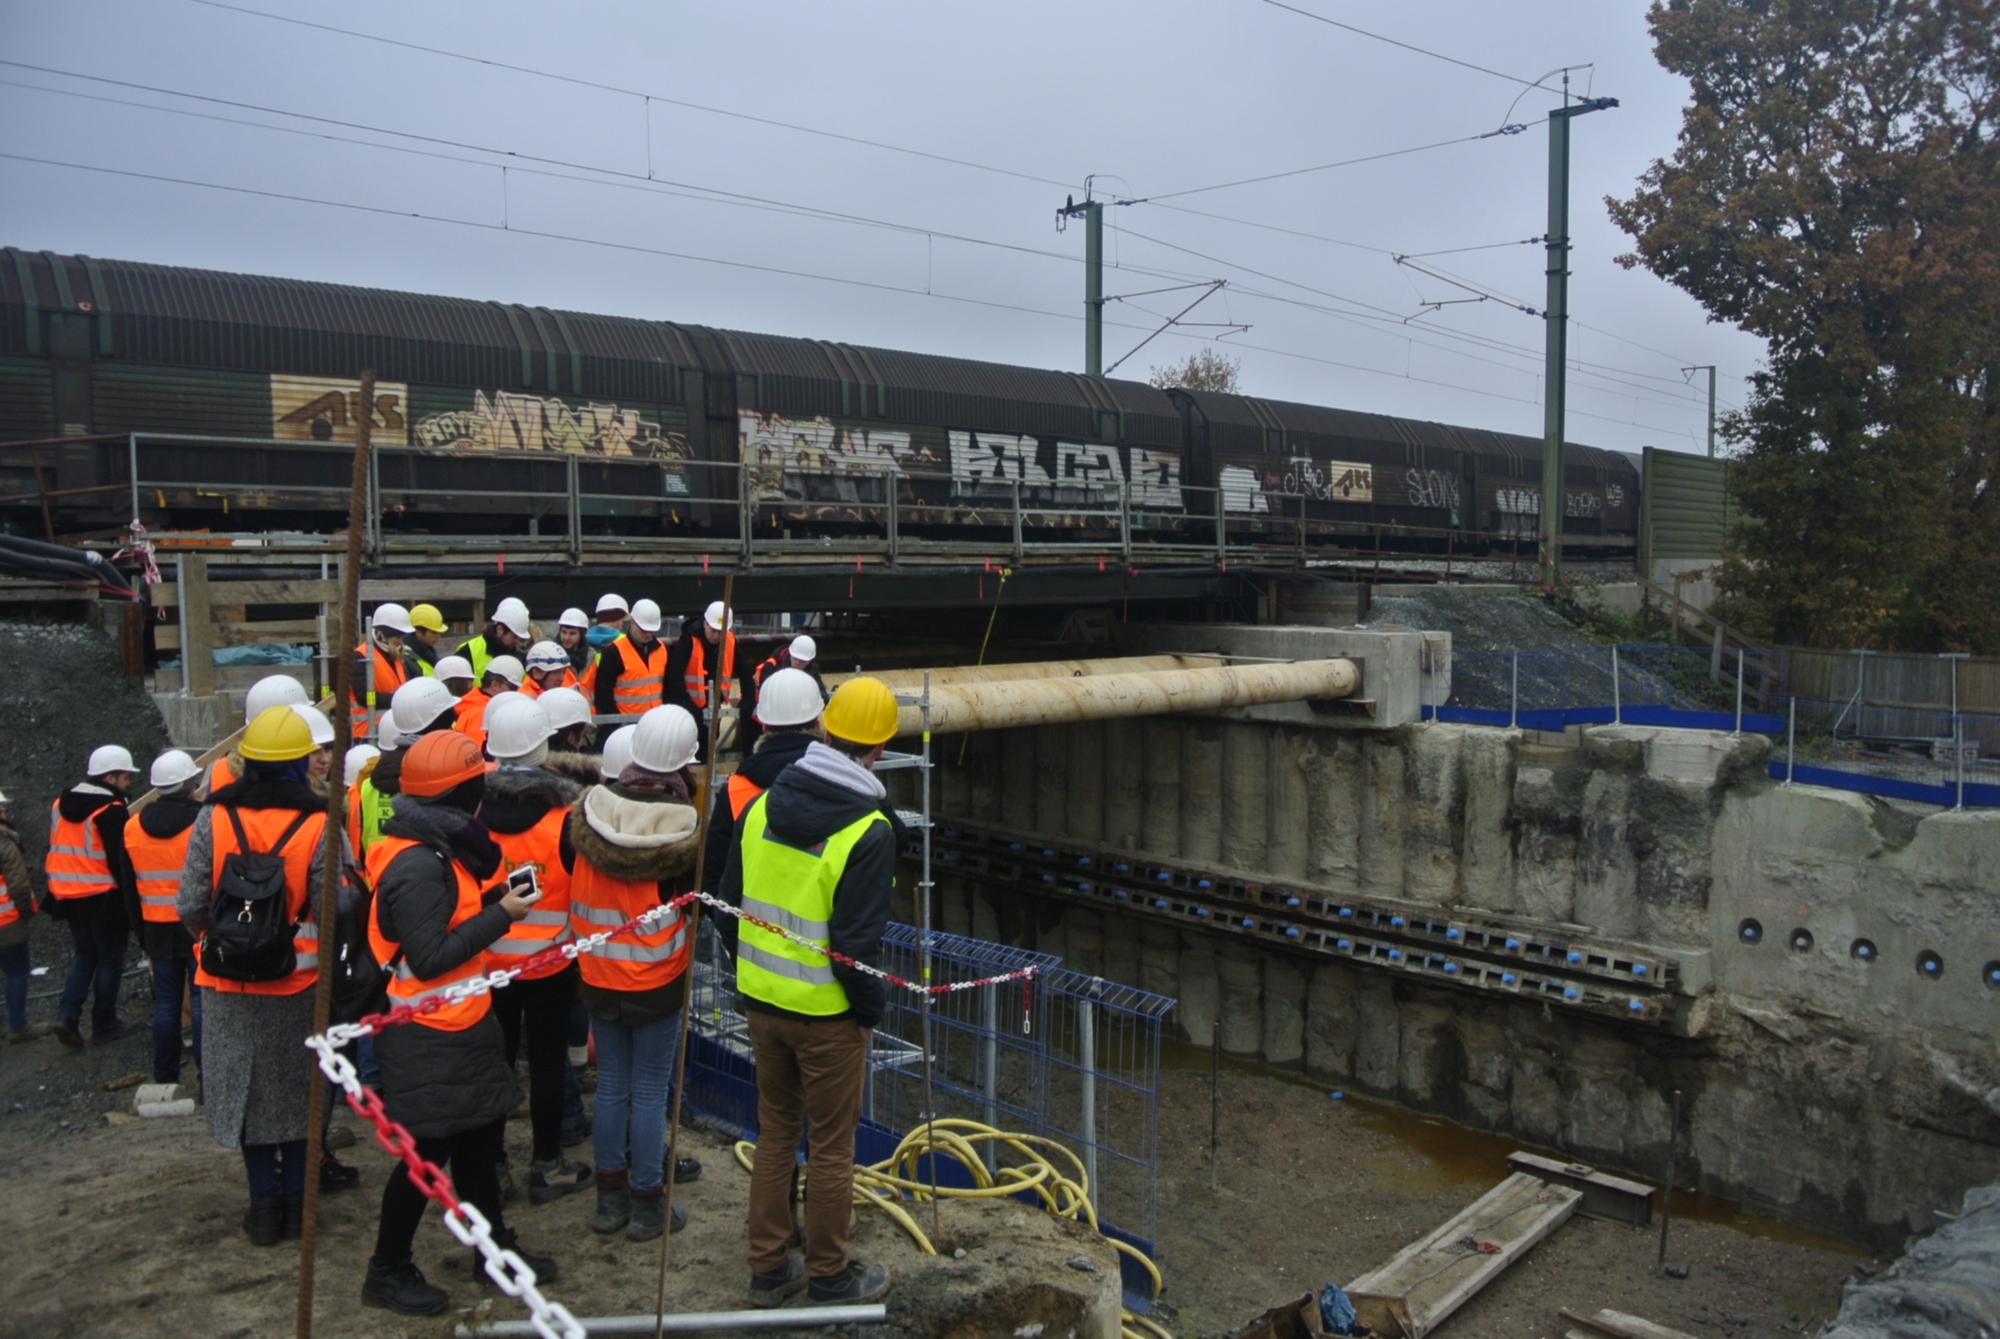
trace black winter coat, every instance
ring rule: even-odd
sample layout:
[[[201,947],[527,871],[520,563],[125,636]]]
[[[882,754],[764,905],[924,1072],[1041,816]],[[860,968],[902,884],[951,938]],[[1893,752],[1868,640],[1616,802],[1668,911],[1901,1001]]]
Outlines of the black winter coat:
[[[492,879],[498,872],[501,854],[482,824],[461,814],[399,796],[383,834],[424,842],[426,846],[401,852],[383,872],[374,896],[383,936],[402,947],[405,962],[419,980],[432,980],[457,969],[502,937],[511,924],[504,909],[491,904],[455,928],[448,928],[457,903],[456,881],[448,860],[457,857],[478,880]],[[476,1025],[458,1032],[444,1031],[415,1022],[385,1029],[375,1041],[388,1113],[421,1138],[443,1138],[501,1120],[520,1102],[520,1086],[505,1062],[503,1037],[497,1017],[489,1010]]]

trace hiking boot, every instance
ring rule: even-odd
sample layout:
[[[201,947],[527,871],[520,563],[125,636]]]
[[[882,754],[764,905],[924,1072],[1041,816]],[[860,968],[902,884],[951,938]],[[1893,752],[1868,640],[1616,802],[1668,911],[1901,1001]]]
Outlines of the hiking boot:
[[[325,1152],[322,1157],[319,1174],[320,1187],[323,1192],[342,1190],[358,1185],[361,1179],[360,1169],[341,1163],[331,1152]]]
[[[597,1199],[596,1210],[589,1227],[600,1235],[614,1233],[625,1227],[632,1214],[632,1196],[623,1173],[615,1173],[615,1180],[600,1172],[596,1178]]]
[[[282,1199],[275,1198],[263,1200],[252,1200],[242,1220],[242,1227],[252,1244],[261,1247],[275,1246],[282,1238],[284,1203]]]
[[[127,1038],[141,1031],[151,1031],[146,1027],[122,1020],[115,1020],[106,1028],[94,1028],[90,1041],[93,1046],[110,1044]]]
[[[74,1020],[60,1019],[51,1027],[51,1032],[66,1047],[73,1049],[82,1049],[86,1044]]]
[[[372,1255],[369,1260],[362,1290],[362,1305],[390,1310],[409,1315],[425,1316],[438,1314],[448,1307],[450,1300],[449,1292],[428,1283],[420,1269],[412,1261],[396,1267],[382,1266]]]
[[[297,1241],[303,1236],[303,1198],[286,1196],[283,1200],[280,1230],[280,1239],[286,1241]]]
[[[665,1219],[665,1201],[664,1186],[649,1192],[631,1191],[631,1215],[625,1231],[629,1241],[640,1242],[654,1240],[660,1236]],[[677,1204],[672,1211],[670,1230],[677,1233],[684,1229],[688,1220],[685,1209]]]
[[[889,1290],[890,1282],[887,1270],[879,1265],[862,1265],[852,1261],[841,1273],[828,1277],[811,1279],[808,1290],[807,1304],[812,1306],[868,1304],[881,1300]]]
[[[333,1126],[326,1131],[322,1145],[323,1149],[330,1152],[353,1147],[357,1141],[353,1129],[346,1126]]]
[[[527,1194],[531,1204],[544,1204],[581,1189],[594,1179],[593,1169],[586,1165],[559,1157],[545,1162],[531,1162],[527,1180]]]
[[[8,1039],[10,1043],[23,1043],[33,1041],[50,1034],[54,1029],[54,1025],[46,1022],[29,1024],[19,1028],[9,1028]]]
[[[803,1264],[799,1257],[788,1255],[784,1269],[770,1273],[753,1273],[748,1294],[748,1303],[752,1308],[771,1309],[782,1306],[786,1300],[808,1287]]]
[[[493,1236],[495,1244],[512,1251],[535,1273],[538,1286],[553,1282],[559,1273],[556,1260],[528,1252],[519,1245],[517,1229],[509,1228]],[[471,1266],[476,1276],[484,1283],[493,1284],[492,1276],[486,1272],[486,1262],[476,1249],[472,1254]]]

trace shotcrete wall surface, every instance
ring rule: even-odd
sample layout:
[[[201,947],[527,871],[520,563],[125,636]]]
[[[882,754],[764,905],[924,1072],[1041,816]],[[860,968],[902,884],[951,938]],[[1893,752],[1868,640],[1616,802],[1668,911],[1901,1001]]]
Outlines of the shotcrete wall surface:
[[[1505,913],[1546,925],[1550,936],[1612,936],[1678,959],[1686,1002],[1673,1026],[1624,1026],[1530,999],[1455,990],[1401,973],[978,881],[943,865],[939,871],[940,924],[1064,954],[1072,965],[1178,998],[1174,1023],[1185,1040],[1205,1048],[1220,1026],[1223,1048],[1657,1181],[1666,1160],[1672,1092],[1683,1092],[1680,1166],[1706,1188],[1799,1223],[1892,1246],[2000,1170],[2000,992],[1987,979],[2000,959],[2000,812],[1906,812],[1857,795],[1769,782],[1764,739],[1651,727],[1592,727],[1574,748],[1547,747],[1511,730],[1440,723],[1379,729],[1192,715],[977,734],[942,748],[940,808],[944,815],[1211,866],[1228,874],[1469,913]],[[1294,654],[1281,629],[1235,654]],[[1172,650],[1208,650],[1197,628]]]

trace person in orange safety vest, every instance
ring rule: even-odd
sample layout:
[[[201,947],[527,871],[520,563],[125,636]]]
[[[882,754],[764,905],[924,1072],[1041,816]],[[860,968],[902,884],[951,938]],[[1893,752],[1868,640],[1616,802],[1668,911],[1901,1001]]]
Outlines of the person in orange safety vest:
[[[196,796],[204,781],[203,774],[188,753],[170,748],[154,759],[148,776],[156,797],[126,825],[124,834],[140,905],[142,946],[150,963],[153,989],[152,1042],[152,1078],[154,1083],[179,1083],[182,1051],[182,1000],[186,996],[192,1025],[192,1055],[198,1075],[202,1064],[203,993],[195,981],[195,945],[177,913],[176,901],[191,832],[203,808]]]
[[[372,724],[388,713],[395,690],[412,676],[403,654],[404,639],[416,631],[409,612],[400,605],[388,603],[376,607],[372,621],[371,643],[355,649],[357,661],[351,682],[351,738],[358,741],[370,738]]]
[[[61,994],[54,1034],[66,1047],[79,1048],[85,1044],[79,1028],[85,1001],[92,997],[92,1040],[107,1043],[133,1030],[117,1018],[117,997],[131,921],[137,913],[137,896],[123,839],[128,813],[126,794],[137,770],[129,752],[119,745],[104,745],[91,752],[85,781],[63,793],[51,807],[48,850],[44,865],[47,892],[46,911],[70,925],[74,947]]]
[[[594,703],[597,714],[637,717],[667,701],[667,670],[670,650],[658,635],[664,619],[656,602],[643,598],[635,603],[629,615],[629,631],[606,645],[599,655],[594,677]]]

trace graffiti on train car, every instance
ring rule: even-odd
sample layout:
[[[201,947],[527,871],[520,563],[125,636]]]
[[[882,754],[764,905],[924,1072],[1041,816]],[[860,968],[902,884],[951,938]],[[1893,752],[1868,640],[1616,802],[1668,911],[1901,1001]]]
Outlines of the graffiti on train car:
[[[359,381],[349,379],[273,374],[269,377],[273,440],[353,444],[361,412]],[[406,445],[406,411],[408,392],[406,383],[375,382],[372,439],[377,445]]]
[[[483,451],[538,451],[612,457],[629,457],[682,461],[691,455],[684,433],[665,431],[660,423],[645,418],[640,410],[596,402],[574,406],[558,398],[502,391],[474,391],[472,408],[431,413],[416,421],[411,432],[413,445],[434,450]]]
[[[1427,509],[1448,511],[1456,516],[1462,506],[1462,479],[1455,473],[1434,469],[1411,468],[1406,471],[1405,486],[1408,506]]]
[[[1338,502],[1371,502],[1373,498],[1373,466],[1365,463],[1330,461],[1320,464],[1307,457],[1292,457],[1280,491],[1321,501]]]

